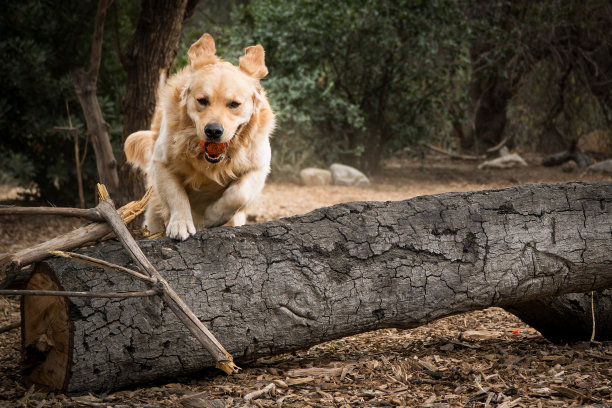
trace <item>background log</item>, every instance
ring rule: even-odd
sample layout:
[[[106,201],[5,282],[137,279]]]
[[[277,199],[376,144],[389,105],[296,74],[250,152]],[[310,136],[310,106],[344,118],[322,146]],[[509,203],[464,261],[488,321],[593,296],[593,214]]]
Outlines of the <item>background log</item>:
[[[534,300],[516,304],[506,307],[507,311],[514,314],[533,327],[537,328],[544,337],[553,342],[559,344],[582,341],[590,341],[593,329],[593,316],[595,321],[595,341],[612,341],[612,289],[602,291],[594,292],[592,298],[591,293],[573,293],[561,296]]]
[[[240,362],[302,348],[341,337],[380,328],[412,328],[445,316],[492,306],[507,306],[568,293],[612,288],[612,183],[587,184],[573,183],[560,185],[530,185],[501,190],[424,196],[400,202],[375,202],[347,203],[314,211],[309,214],[251,226],[206,230],[183,242],[162,239],[140,242],[140,246],[158,270],[233,356]],[[39,304],[50,300],[30,296],[23,303],[23,332],[28,380],[70,391],[107,390],[192,372],[214,365],[214,361],[158,298],[120,299],[55,298],[55,304]],[[37,265],[31,284],[74,290],[117,291],[146,289],[143,282],[132,282],[128,277],[64,259],[53,259]],[[132,267],[129,257],[118,244],[89,248],[82,253]],[[50,363],[55,375],[48,376]]]

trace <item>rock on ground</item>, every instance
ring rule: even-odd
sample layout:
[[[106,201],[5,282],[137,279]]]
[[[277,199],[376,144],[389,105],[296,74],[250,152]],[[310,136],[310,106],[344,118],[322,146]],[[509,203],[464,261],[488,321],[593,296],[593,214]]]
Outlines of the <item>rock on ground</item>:
[[[522,166],[527,166],[527,164],[522,157],[515,153],[511,153],[491,160],[486,161],[482,163],[478,166],[478,169],[490,168],[494,168],[503,169]]]
[[[337,163],[335,163],[330,166],[330,170],[332,174],[333,179],[333,183],[336,185],[354,186],[361,187],[366,187],[370,185],[370,181],[365,174],[358,170],[350,166],[345,165]]]
[[[323,169],[317,168],[306,168],[300,171],[300,178],[303,185],[308,186],[317,186],[332,185],[332,175],[331,171]]]
[[[591,172],[612,174],[612,159],[608,159],[594,164],[588,167],[587,171]]]

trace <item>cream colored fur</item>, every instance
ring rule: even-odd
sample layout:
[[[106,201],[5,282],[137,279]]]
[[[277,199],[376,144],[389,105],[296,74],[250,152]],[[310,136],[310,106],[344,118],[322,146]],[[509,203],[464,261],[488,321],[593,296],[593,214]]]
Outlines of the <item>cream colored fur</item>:
[[[189,50],[189,66],[170,78],[161,90],[151,130],[135,132],[127,138],[125,145],[126,157],[131,164],[147,173],[147,182],[153,189],[153,195],[146,211],[144,223],[152,233],[164,231],[170,238],[184,240],[199,230],[225,224],[242,225],[245,221],[244,208],[261,193],[270,167],[271,154],[269,140],[275,122],[274,115],[259,81],[268,72],[264,62],[264,49],[259,45],[247,48],[237,67],[216,57],[214,41],[210,35],[204,34]],[[229,143],[226,157],[216,164],[205,160],[200,141],[208,141],[203,128],[210,123],[222,124],[224,131],[221,139],[216,141]]]

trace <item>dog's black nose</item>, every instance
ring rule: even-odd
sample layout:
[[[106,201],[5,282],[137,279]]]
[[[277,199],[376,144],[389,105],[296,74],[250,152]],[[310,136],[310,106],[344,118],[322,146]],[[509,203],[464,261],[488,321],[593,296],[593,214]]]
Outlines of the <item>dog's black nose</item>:
[[[222,125],[218,123],[210,123],[212,124],[207,124],[204,129],[205,134],[210,140],[214,140],[219,139],[223,135],[224,129]]]

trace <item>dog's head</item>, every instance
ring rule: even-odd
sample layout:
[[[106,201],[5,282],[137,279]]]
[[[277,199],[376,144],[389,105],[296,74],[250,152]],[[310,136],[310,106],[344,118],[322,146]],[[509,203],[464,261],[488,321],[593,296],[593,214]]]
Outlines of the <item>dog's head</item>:
[[[215,55],[216,51],[213,38],[209,34],[205,34],[189,48],[190,77],[181,93],[181,100],[196,129],[197,134],[201,141],[216,143],[228,143],[251,118],[253,114],[259,107],[263,97],[262,90],[258,80],[267,75],[268,71],[265,65],[263,47],[259,45],[246,48],[245,53],[240,59],[238,67],[222,60]]]

